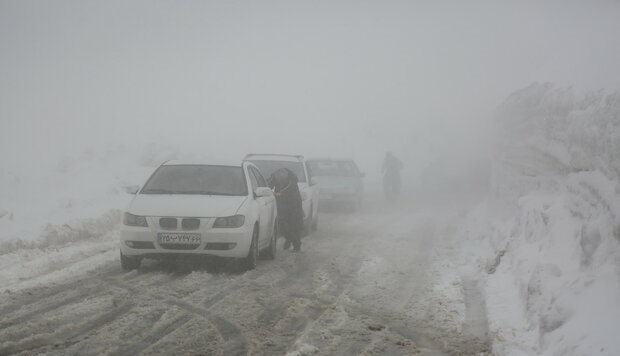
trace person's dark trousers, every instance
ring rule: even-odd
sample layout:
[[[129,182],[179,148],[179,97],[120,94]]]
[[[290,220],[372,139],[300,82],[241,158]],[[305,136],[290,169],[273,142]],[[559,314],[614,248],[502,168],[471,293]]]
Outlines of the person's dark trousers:
[[[296,224],[291,224],[282,218],[279,222],[279,228],[281,229],[282,233],[286,240],[285,249],[287,245],[292,245],[295,250],[299,250],[301,246],[301,241],[300,237],[301,235],[301,231],[292,227]]]

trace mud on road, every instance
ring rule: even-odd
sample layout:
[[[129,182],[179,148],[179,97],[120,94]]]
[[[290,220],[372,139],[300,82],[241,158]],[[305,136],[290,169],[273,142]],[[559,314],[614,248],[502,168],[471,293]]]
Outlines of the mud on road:
[[[201,264],[178,265],[174,268],[159,262],[146,261],[138,271],[124,272],[116,259],[94,269],[58,282],[45,283],[14,292],[6,291],[0,301],[0,355],[193,355],[478,355],[487,353],[489,349],[484,303],[474,281],[462,280],[451,264],[452,235],[459,222],[457,208],[372,204],[355,213],[341,213],[334,209],[320,213],[320,229],[304,240],[301,254],[279,250],[275,261],[261,261],[257,269],[249,272],[237,272],[230,266],[216,266]]]

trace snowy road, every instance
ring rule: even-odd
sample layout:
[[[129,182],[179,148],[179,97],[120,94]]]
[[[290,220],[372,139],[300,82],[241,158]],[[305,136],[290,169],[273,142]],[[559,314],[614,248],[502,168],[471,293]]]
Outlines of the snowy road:
[[[418,204],[411,206],[391,206],[372,202],[359,212],[348,214],[331,211],[320,213],[320,230],[303,240],[302,254],[278,250],[276,261],[262,261],[254,272],[237,273],[228,268],[200,265],[180,265],[175,269],[158,262],[145,262],[140,270],[126,273],[120,270],[115,241],[77,243],[67,248],[77,249],[69,263],[48,257],[33,256],[37,272],[12,281],[0,302],[0,355],[29,355],[41,352],[63,355],[170,355],[174,354],[229,355],[483,355],[489,350],[484,301],[474,282],[460,275],[451,261],[458,246],[453,238],[467,204]],[[55,274],[66,278],[45,278]]]

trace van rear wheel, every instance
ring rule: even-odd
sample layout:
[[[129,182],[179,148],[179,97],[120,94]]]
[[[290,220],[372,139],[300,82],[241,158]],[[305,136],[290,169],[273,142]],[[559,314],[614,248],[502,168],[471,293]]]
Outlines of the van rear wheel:
[[[126,256],[121,252],[120,251],[120,255],[121,265],[122,269],[127,271],[139,269],[141,263],[141,259],[137,257],[134,257]]]

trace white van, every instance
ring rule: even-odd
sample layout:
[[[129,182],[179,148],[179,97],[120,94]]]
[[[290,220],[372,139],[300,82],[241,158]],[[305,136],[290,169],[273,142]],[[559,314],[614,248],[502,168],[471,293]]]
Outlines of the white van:
[[[354,210],[362,205],[364,188],[363,179],[364,175],[353,160],[349,158],[308,158],[306,163],[311,176],[318,184],[320,189],[320,197],[321,201],[330,201],[342,204],[346,204],[347,208]]]

